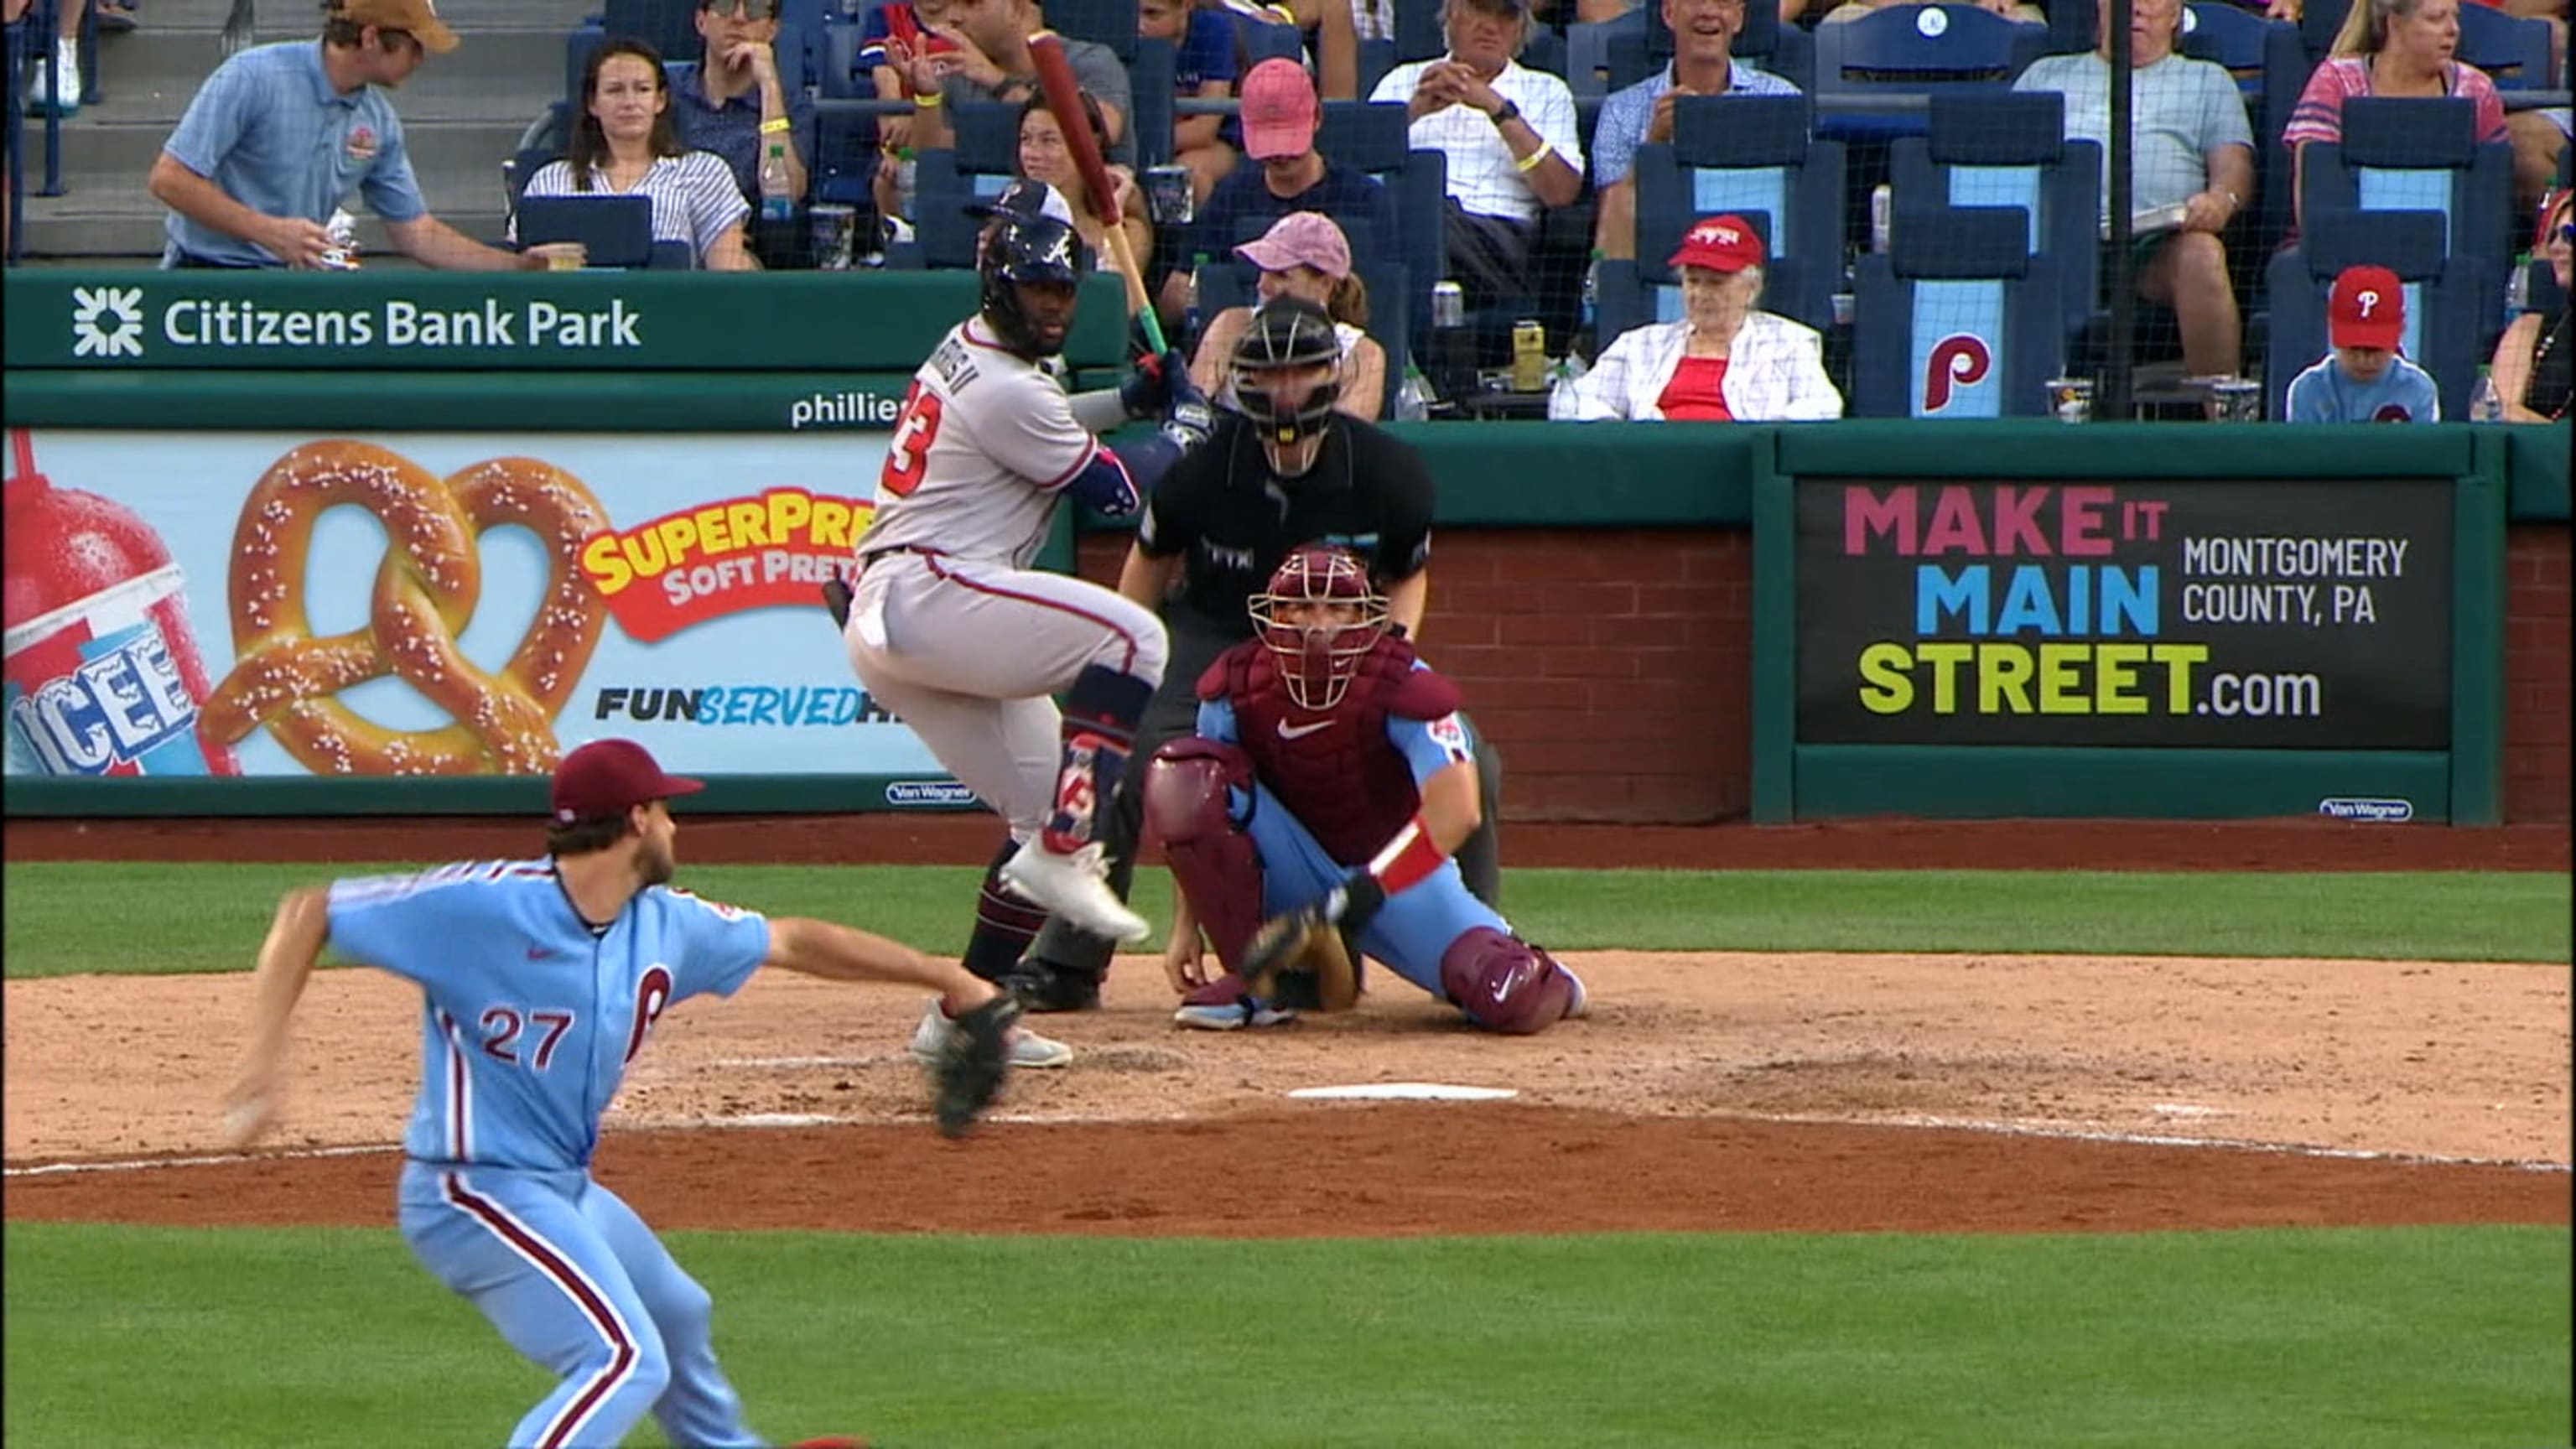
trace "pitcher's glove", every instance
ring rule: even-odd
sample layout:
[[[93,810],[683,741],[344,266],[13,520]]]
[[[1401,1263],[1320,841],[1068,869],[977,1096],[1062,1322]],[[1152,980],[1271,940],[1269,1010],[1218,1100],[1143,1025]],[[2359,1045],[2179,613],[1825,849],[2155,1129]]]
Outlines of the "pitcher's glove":
[[[1281,993],[1279,977],[1301,973],[1312,976],[1319,1009],[1330,1012],[1351,1009],[1359,993],[1359,973],[1344,934],[1362,931],[1386,901],[1382,887],[1366,871],[1357,872],[1319,902],[1273,918],[1263,924],[1246,950],[1242,972],[1254,996],[1275,997]]]
[[[932,1069],[935,1083],[937,1119],[943,1135],[962,1138],[998,1093],[1007,1075],[1011,1050],[1010,1035],[1022,1012],[1015,998],[1006,992],[953,1018]]]

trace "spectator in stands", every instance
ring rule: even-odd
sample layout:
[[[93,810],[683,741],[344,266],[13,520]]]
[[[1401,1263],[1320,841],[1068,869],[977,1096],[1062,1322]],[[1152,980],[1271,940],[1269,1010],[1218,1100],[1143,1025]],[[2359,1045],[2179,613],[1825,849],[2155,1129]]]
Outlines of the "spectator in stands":
[[[950,0],[947,18],[932,28],[955,45],[952,51],[929,51],[889,40],[887,51],[909,81],[914,105],[910,138],[916,150],[951,146],[954,135],[943,106],[952,101],[999,100],[1017,105],[1041,94],[1028,42],[1044,25],[1032,0]],[[1133,95],[1125,68],[1108,46],[1065,36],[1062,41],[1070,67],[1081,89],[1100,104],[1110,141],[1106,159],[1129,165],[1135,161],[1134,141],[1127,128]]]
[[[1853,22],[1882,9],[1936,3],[1963,3],[1976,5],[2009,20],[2031,24],[2046,25],[2046,15],[2039,5],[2008,0],[1845,0],[1820,16],[1818,24]],[[2074,0],[2074,3],[2091,3],[2091,0]],[[1784,13],[1784,21],[1792,18]]]
[[[2309,143],[2341,140],[2343,103],[2351,97],[2466,97],[2474,103],[2479,142],[2506,143],[2509,139],[2500,98],[2491,79],[2475,67],[2454,59],[2459,33],[2458,0],[2355,0],[2328,58],[2313,73],[2293,109],[2283,137],[2293,156],[2295,216],[2303,220],[2304,202],[2295,183],[2304,174],[2304,149]]]
[[[14,219],[9,200],[7,163],[5,155],[0,155],[0,258],[5,258],[15,234],[13,228]],[[16,25],[32,5],[32,0],[0,0],[0,20],[9,25]],[[18,61],[13,35],[8,62],[14,66]]]
[[[2507,112],[2506,127],[2514,149],[2518,200],[2528,207],[2554,183],[2558,153],[2569,143],[2571,123],[2569,106],[2557,106]],[[2548,86],[2564,89],[2568,83],[2565,65],[2568,0],[2473,0],[2517,19],[2544,21],[2551,37]],[[2266,12],[2268,18],[2296,22],[2302,18],[2303,0],[2272,0]],[[2545,244],[2546,237],[2533,239],[2534,250]]]
[[[1358,42],[1361,38],[1391,39],[1393,35],[1393,7],[1397,0],[1280,0],[1275,4],[1263,4],[1258,0],[1214,0],[1218,7],[1240,17],[1246,10],[1287,13],[1302,34],[1304,50],[1314,66],[1318,91],[1326,99],[1357,99],[1359,95]],[[1402,0],[1407,4],[1426,3],[1430,0]]]
[[[1756,308],[1763,283],[1763,241],[1742,217],[1728,214],[1700,219],[1686,233],[1668,262],[1681,276],[1686,316],[1675,322],[1646,324],[1623,333],[1605,349],[1594,368],[1575,382],[1576,421],[1631,420],[1775,422],[1836,419],[1843,414],[1843,399],[1823,368],[1821,335],[1812,329]]]
[[[939,31],[946,24],[951,0],[890,0],[869,7],[862,21],[861,46],[854,63],[869,72],[877,98],[888,101],[905,100],[910,94],[909,81],[894,56],[898,48],[910,54],[953,54],[957,44]],[[891,113],[876,117],[880,148],[889,158],[914,147],[911,116]],[[888,215],[899,214],[899,207],[880,205]]]
[[[2567,419],[2572,392],[2576,392],[2576,338],[2570,337],[2571,249],[2576,249],[2576,190],[2553,190],[2540,209],[2538,256],[2546,260],[2558,286],[2558,308],[2554,316],[2537,311],[2527,312],[2508,325],[2493,354],[2490,375],[2508,422],[2550,423]]]
[[[713,154],[727,165],[744,200],[755,207],[759,200],[758,170],[770,139],[784,137],[789,195],[801,203],[807,195],[817,136],[817,121],[800,74],[793,83],[782,78],[775,50],[780,32],[779,0],[699,0],[693,21],[703,44],[701,60],[667,65],[670,125],[681,148]]]
[[[352,188],[361,191],[399,250],[429,268],[477,270],[543,269],[547,257],[493,248],[465,236],[429,214],[410,165],[402,125],[388,97],[432,52],[447,53],[459,42],[426,0],[335,0],[318,42],[286,42],[243,49],[217,67],[189,105],[149,174],[149,192],[171,209],[163,267],[317,268],[335,245],[325,222]]]
[[[2364,265],[2346,268],[2335,280],[2329,299],[2329,354],[2294,377],[2286,391],[2285,422],[2300,423],[2439,422],[2441,412],[2433,377],[2399,352],[2404,329],[2404,289],[2395,273],[2384,267]]]
[[[78,113],[81,97],[79,35],[88,0],[59,0],[57,11],[57,34],[54,40],[55,65],[50,73],[39,50],[30,69],[27,93],[27,113],[32,116],[52,114],[68,117]],[[52,76],[58,72],[61,79],[61,96],[57,101]]]
[[[1387,362],[1383,347],[1365,334],[1368,306],[1365,286],[1355,274],[1347,237],[1329,217],[1311,211],[1282,217],[1263,237],[1235,248],[1235,253],[1259,267],[1256,305],[1283,296],[1300,298],[1323,308],[1332,319],[1341,348],[1341,389],[1334,407],[1342,413],[1368,421],[1377,420],[1383,399]],[[1193,378],[1210,397],[1229,407],[1234,405],[1234,352],[1253,308],[1237,305],[1210,319],[1191,367]]]
[[[2241,365],[2241,320],[2222,238],[2254,190],[2252,137],[2241,93],[2225,68],[2178,54],[2183,0],[2135,0],[2132,12],[2132,210],[2136,215],[2182,208],[2180,223],[2157,227],[2132,237],[2139,296],[2170,305],[2178,315],[2186,372],[2198,376],[2236,375]],[[2054,91],[2065,97],[2065,134],[2102,144],[2107,190],[2110,85],[2106,33],[2093,53],[2042,57],[2014,82],[2018,91]]]
[[[1117,270],[1107,245],[1107,229],[1093,210],[1082,176],[1072,160],[1062,128],[1041,95],[1024,102],[1019,119],[1018,176],[1051,184],[1070,206],[1075,229],[1092,253],[1100,270]],[[1141,267],[1153,254],[1153,231],[1141,193],[1129,168],[1112,164],[1106,168],[1117,191],[1116,202],[1131,255]],[[1105,123],[1099,103],[1086,92],[1081,100],[1095,143],[1105,147]]]
[[[1746,0],[1661,0],[1663,17],[1675,36],[1675,56],[1662,71],[1610,95],[1603,104],[1593,137],[1592,166],[1598,197],[1595,244],[1606,257],[1624,259],[1636,256],[1634,156],[1639,144],[1671,142],[1675,101],[1686,95],[1795,95],[1795,85],[1731,57],[1731,46],[1746,22]]]
[[[1176,50],[1175,93],[1182,99],[1231,99],[1240,71],[1236,27],[1222,10],[1196,6],[1188,0],[1139,0],[1139,38],[1171,42]],[[1226,136],[1228,118],[1218,114],[1195,115],[1175,114],[1173,163],[1190,168],[1194,198],[1202,202],[1237,162],[1239,133],[1231,139]]]
[[[541,167],[528,181],[526,196],[641,195],[650,198],[654,239],[687,242],[700,269],[732,271],[758,270],[744,238],[750,207],[722,158],[709,151],[685,149],[679,141],[672,117],[671,92],[659,52],[641,39],[616,38],[594,49],[584,70],[582,114],[574,123],[567,157]]]
[[[1381,254],[1394,250],[1396,221],[1392,197],[1378,179],[1333,163],[1314,148],[1321,108],[1314,84],[1297,62],[1275,57],[1254,66],[1243,81],[1240,112],[1247,156],[1255,165],[1238,168],[1218,185],[1199,209],[1185,253],[1218,258],[1230,253],[1239,240],[1257,235],[1283,217],[1298,212],[1318,212],[1336,219],[1346,230],[1361,228],[1362,248]],[[1158,304],[1168,322],[1177,322],[1183,314],[1187,267],[1167,278]]]
[[[1530,298],[1536,289],[1530,266],[1542,208],[1572,205],[1584,186],[1584,161],[1571,92],[1563,79],[1522,67],[1516,61],[1532,26],[1523,0],[1445,0],[1448,53],[1439,59],[1398,65],[1381,80],[1370,99],[1408,103],[1413,148],[1442,150],[1448,160],[1446,250],[1450,272],[1471,309]]]

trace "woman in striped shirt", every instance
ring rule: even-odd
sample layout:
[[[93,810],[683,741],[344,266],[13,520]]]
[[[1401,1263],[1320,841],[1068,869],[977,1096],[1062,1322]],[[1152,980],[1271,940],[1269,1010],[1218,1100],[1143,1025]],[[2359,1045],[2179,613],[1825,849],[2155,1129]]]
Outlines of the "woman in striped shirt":
[[[2294,215],[2302,222],[2304,209],[2295,180],[2304,174],[2304,146],[2315,141],[2341,142],[2343,102],[2354,97],[2465,97],[2473,102],[2479,142],[2506,142],[2508,135],[2501,100],[2491,79],[2476,67],[2457,60],[2460,0],[2355,0],[2328,59],[2315,70],[2293,109],[2282,139],[2294,155]]]
[[[640,39],[620,38],[608,41],[590,56],[583,81],[584,112],[575,125],[567,156],[540,168],[527,184],[526,196],[641,194],[651,199],[654,239],[687,242],[700,269],[758,270],[744,238],[749,207],[726,161],[710,152],[684,150],[675,133],[663,63],[654,47]]]

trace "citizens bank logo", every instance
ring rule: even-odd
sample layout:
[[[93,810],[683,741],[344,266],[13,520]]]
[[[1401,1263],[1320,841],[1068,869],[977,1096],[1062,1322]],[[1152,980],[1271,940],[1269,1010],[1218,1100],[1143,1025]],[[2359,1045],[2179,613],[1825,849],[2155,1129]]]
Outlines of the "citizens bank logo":
[[[73,292],[74,308],[72,320],[74,355],[107,358],[142,355],[143,301],[140,287],[76,287]]]

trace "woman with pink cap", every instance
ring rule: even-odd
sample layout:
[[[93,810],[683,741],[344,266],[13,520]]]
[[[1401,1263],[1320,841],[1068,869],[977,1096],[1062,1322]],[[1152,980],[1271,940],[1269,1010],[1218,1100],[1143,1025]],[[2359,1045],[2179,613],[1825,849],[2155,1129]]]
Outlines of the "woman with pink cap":
[[[1623,333],[1604,351],[1594,369],[1574,384],[1577,407],[1572,420],[1644,420],[1764,422],[1836,419],[1843,415],[1843,399],[1824,370],[1817,331],[1754,307],[1763,285],[1764,243],[1743,217],[1727,213],[1693,223],[1668,262],[1681,277],[1685,316],[1679,321],[1643,325]]]
[[[1367,316],[1366,288],[1355,275],[1348,240],[1338,225],[1322,213],[1307,211],[1283,216],[1261,237],[1234,250],[1261,270],[1255,290],[1263,303],[1280,296],[1297,296],[1327,310],[1342,346],[1342,386],[1336,408],[1347,415],[1373,422],[1380,414],[1387,362],[1383,347],[1364,333]],[[1233,355],[1250,316],[1251,307],[1228,308],[1209,321],[1192,366],[1193,380],[1222,406],[1234,406]]]

